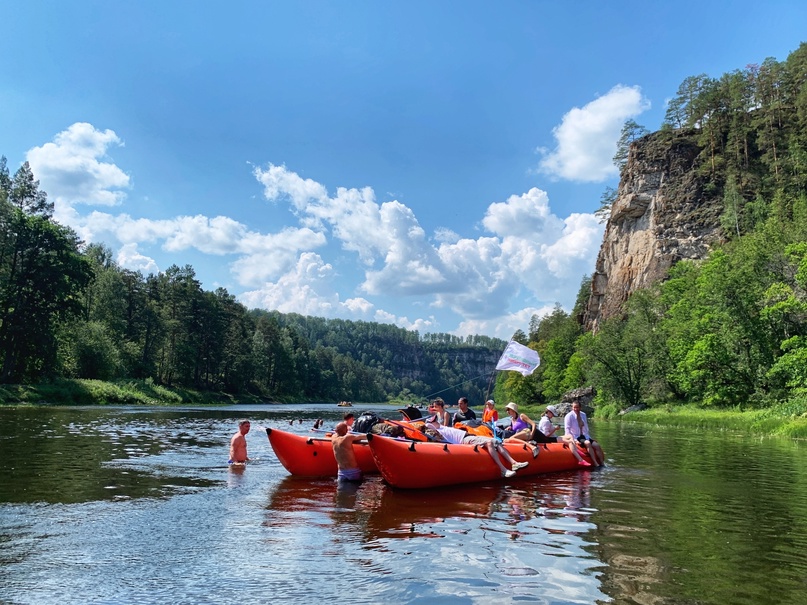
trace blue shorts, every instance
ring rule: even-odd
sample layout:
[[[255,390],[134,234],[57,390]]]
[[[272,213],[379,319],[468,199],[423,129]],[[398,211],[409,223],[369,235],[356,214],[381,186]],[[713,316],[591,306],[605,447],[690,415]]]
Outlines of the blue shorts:
[[[339,470],[336,478],[340,481],[361,481],[362,477],[361,469],[357,468],[341,470]]]

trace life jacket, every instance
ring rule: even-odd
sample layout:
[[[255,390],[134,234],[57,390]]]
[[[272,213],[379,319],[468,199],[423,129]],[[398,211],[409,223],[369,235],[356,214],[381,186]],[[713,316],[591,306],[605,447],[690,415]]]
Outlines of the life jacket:
[[[493,432],[489,426],[482,424],[475,426],[470,425],[465,423],[456,423],[453,427],[459,429],[464,430],[471,435],[486,437],[493,437]]]

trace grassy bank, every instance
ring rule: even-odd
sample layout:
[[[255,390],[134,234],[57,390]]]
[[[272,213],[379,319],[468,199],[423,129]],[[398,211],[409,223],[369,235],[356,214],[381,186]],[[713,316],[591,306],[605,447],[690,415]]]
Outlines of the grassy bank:
[[[596,417],[614,421],[698,430],[721,431],[735,431],[758,435],[765,435],[807,439],[807,399],[790,401],[791,402],[760,410],[723,409],[701,408],[694,406],[659,406],[640,411],[619,415],[618,410],[609,405],[597,410]]]
[[[118,382],[108,382],[93,380],[65,380],[35,385],[0,385],[0,404],[11,405],[39,404],[60,405],[190,405],[248,403],[270,403],[264,399],[247,395],[232,396],[227,394],[193,390],[159,385],[149,380],[143,381],[130,380]]]

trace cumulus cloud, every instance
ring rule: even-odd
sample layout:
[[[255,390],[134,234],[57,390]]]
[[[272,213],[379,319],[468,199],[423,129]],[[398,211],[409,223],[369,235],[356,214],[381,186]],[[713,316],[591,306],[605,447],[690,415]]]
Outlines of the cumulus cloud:
[[[545,154],[538,167],[539,172],[558,178],[576,181],[599,182],[615,176],[618,172],[612,161],[616,151],[616,145],[625,121],[638,115],[650,108],[650,102],[642,95],[640,87],[617,85],[604,95],[580,108],[574,108],[565,114],[560,124],[552,130],[557,143],[554,150]]]
[[[113,130],[100,131],[87,123],[76,123],[55,136],[53,141],[27,151],[27,159],[43,190],[48,192],[54,202],[56,216],[67,210],[64,206],[69,207],[75,204],[114,206],[120,204],[126,197],[125,189],[130,186],[130,177],[113,163],[104,161],[109,147],[124,145]]]
[[[477,319],[462,321],[454,332],[457,335],[461,336],[477,334],[483,334],[508,340],[519,330],[525,331],[530,324],[531,318],[536,315],[540,317],[551,314],[554,309],[554,305],[546,305],[539,308],[535,307],[525,307],[515,312],[502,315],[498,317],[486,319]]]
[[[370,301],[359,297],[351,298],[341,301],[339,293],[334,289],[333,282],[336,276],[332,266],[315,253],[306,252],[300,255],[294,267],[274,282],[266,282],[259,288],[246,292],[239,297],[244,304],[251,307],[280,310],[280,312],[358,320],[376,321],[382,323],[393,323],[409,329],[421,329],[434,325],[434,318],[410,320],[376,308]]]
[[[151,258],[140,254],[138,250],[137,245],[133,244],[127,244],[121,247],[117,255],[116,260],[117,264],[123,268],[135,271],[140,271],[147,274],[160,272],[157,263]]]
[[[411,304],[450,310],[464,319],[457,333],[485,333],[505,337],[528,324],[530,316],[545,302],[549,309],[557,301],[568,305],[582,275],[591,271],[604,228],[592,214],[575,214],[563,219],[552,212],[548,194],[537,187],[490,204],[479,224],[486,233],[469,238],[443,227],[429,235],[411,209],[397,200],[379,202],[372,187],[338,188],[330,194],[325,186],[279,165],[252,169],[268,202],[287,203],[297,225],[283,226],[273,233],[260,233],[227,216],[181,216],[158,220],[95,210],[83,215],[76,206],[79,202],[110,205],[124,201],[130,178],[105,157],[109,147],[123,144],[113,131],[100,131],[88,124],[75,124],[49,142],[28,152],[33,171],[50,195],[61,202],[57,219],[75,229],[83,240],[117,245],[119,265],[148,273],[158,271],[154,246],[159,246],[173,256],[190,249],[207,255],[233,256],[228,268],[238,284],[250,289],[238,297],[248,306],[313,315],[385,322],[420,331],[437,331],[440,325],[433,315],[412,318],[376,307],[375,297],[406,299]],[[579,125],[623,114],[612,108],[628,106],[620,94],[639,94],[637,89],[617,89],[577,111],[588,116],[588,122],[570,111],[558,131],[559,146],[575,138],[566,136],[567,130],[587,131]],[[348,292],[333,265],[316,252],[332,243],[340,246],[349,259],[356,258],[362,271],[358,290]],[[524,306],[523,311],[512,312],[514,305]],[[618,132],[622,121],[614,120]]]
[[[553,300],[567,290],[574,291],[581,276],[590,270],[601,240],[603,227],[593,215],[578,214],[562,219],[552,213],[547,193],[537,188],[490,205],[482,221],[482,226],[494,235],[474,239],[461,237],[449,230],[441,229],[430,240],[410,209],[396,200],[378,204],[372,189],[338,189],[333,197],[321,186],[309,179],[304,189],[318,194],[305,196],[282,190],[285,182],[299,192],[302,179],[285,168],[270,165],[266,170],[256,170],[256,177],[263,182],[266,174],[272,174],[271,185],[264,193],[272,202],[279,199],[298,200],[292,203],[301,223],[329,230],[345,250],[356,252],[365,267],[361,291],[370,296],[382,295],[426,299],[436,308],[447,308],[470,320],[504,315],[518,293],[529,292],[540,300]],[[393,321],[401,326],[405,318],[398,318]],[[394,320],[385,316],[376,321]]]

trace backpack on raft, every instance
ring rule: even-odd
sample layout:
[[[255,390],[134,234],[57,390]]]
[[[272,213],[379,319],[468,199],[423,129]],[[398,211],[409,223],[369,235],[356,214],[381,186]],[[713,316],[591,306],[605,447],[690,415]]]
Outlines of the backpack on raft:
[[[375,425],[383,421],[376,414],[370,411],[366,411],[361,413],[355,421],[352,428],[353,431],[359,433],[369,433]]]

